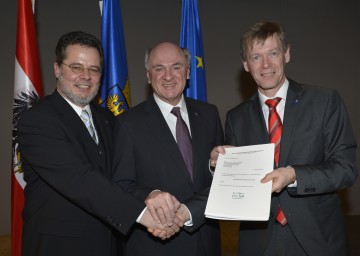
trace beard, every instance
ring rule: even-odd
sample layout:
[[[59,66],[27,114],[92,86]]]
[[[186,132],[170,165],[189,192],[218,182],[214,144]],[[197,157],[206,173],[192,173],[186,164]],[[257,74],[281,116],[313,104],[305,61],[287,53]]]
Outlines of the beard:
[[[58,82],[60,86],[61,93],[73,103],[76,105],[83,107],[87,105],[94,99],[97,94],[97,91],[95,91],[91,94],[85,97],[82,97],[75,94],[68,88],[63,84],[63,80],[62,73],[59,74]]]

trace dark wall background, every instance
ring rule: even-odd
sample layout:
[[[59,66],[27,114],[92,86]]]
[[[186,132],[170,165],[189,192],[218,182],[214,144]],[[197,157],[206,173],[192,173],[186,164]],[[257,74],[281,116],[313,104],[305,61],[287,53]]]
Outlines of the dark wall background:
[[[223,121],[228,110],[248,97],[254,90],[254,85],[248,74],[243,71],[240,59],[240,49],[239,44],[240,36],[251,24],[261,20],[273,20],[281,23],[287,33],[291,46],[291,60],[287,67],[287,75],[297,81],[337,89],[342,96],[348,109],[355,133],[360,145],[360,114],[359,101],[355,97],[360,95],[360,23],[359,19],[360,5],[358,0],[244,0],[198,0],[203,36],[206,66],[208,101],[217,105]],[[161,41],[179,42],[181,6],[181,0],[121,0],[122,12],[126,43],[132,105],[136,105],[146,98],[148,91],[143,63],[144,53],[147,48]],[[43,83],[45,94],[50,94],[55,89],[55,81],[53,73],[54,49],[59,36],[73,30],[83,30],[101,36],[101,21],[98,0],[68,0],[56,1],[36,0],[36,19]],[[0,13],[1,49],[0,54],[0,145],[1,149],[0,160],[0,233],[10,233],[10,181],[12,110],[15,48],[17,1],[3,1]],[[342,192],[345,213],[349,215],[360,215],[360,180],[351,188]],[[358,149],[357,156],[357,163],[360,167],[360,154]]]

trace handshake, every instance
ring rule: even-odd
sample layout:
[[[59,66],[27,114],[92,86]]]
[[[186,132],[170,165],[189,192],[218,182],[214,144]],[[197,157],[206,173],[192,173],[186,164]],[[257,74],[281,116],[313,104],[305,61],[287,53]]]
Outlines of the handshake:
[[[147,207],[142,216],[139,223],[146,227],[149,233],[150,232],[153,236],[158,237],[163,240],[169,238],[177,233],[186,221],[190,220],[190,213],[186,206],[182,204],[172,195],[166,192],[162,192],[156,190],[149,194],[145,201],[146,207]]]

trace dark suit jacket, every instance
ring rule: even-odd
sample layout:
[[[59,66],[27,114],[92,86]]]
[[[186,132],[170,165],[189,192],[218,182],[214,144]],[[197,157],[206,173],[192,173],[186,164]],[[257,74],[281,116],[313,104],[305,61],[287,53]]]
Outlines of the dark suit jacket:
[[[111,165],[113,149],[112,137],[113,131],[113,118],[103,109],[95,105],[91,106],[94,122],[100,141],[98,146],[94,141],[80,118],[68,103],[57,92],[55,92],[21,115],[18,128],[18,135],[25,180],[27,184],[25,188],[25,199],[22,255],[43,255],[50,256],[59,255],[112,255],[113,241],[112,228],[125,234],[144,208],[144,204],[119,188],[115,183],[111,182]]]
[[[355,162],[356,143],[345,107],[339,95],[333,90],[302,85],[290,80],[287,96],[284,117],[279,166],[284,167],[291,165],[296,169],[297,188],[286,188],[280,193],[272,197],[270,220],[266,222],[240,222],[239,256],[253,256],[262,255],[270,237],[277,209],[280,203],[290,227],[298,241],[308,255],[325,256],[347,255],[346,235],[344,221],[339,198],[336,192],[352,185],[356,179],[357,173]],[[240,146],[256,144],[269,143],[268,133],[257,93],[247,101],[230,110],[227,115],[225,129],[226,144]]]
[[[170,240],[162,241],[149,235],[146,230],[138,226],[131,232],[127,242],[126,250],[128,256],[147,255],[180,255],[197,256],[206,250],[206,255],[220,255],[220,243],[218,221],[205,220],[204,213],[208,194],[212,179],[209,169],[209,159],[211,148],[223,143],[223,133],[218,112],[215,106],[195,100],[186,99],[191,129],[193,152],[193,184],[191,180],[184,161],[174,138],[160,110],[152,95],[148,100],[126,112],[117,119],[115,134],[116,147],[115,162],[115,180],[124,188],[143,201],[155,189],[171,193],[181,202],[186,204],[192,214],[194,226],[182,231]]]

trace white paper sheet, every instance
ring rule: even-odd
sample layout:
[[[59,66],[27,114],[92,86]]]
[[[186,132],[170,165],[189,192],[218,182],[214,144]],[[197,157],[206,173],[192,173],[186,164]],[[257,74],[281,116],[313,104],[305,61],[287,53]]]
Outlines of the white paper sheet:
[[[265,221],[269,219],[271,195],[272,182],[260,183],[260,181],[265,175],[273,170],[274,156],[274,144],[263,144],[243,147],[226,148],[226,155],[219,155],[206,208],[205,212],[205,216],[209,218],[232,220],[248,220]]]

